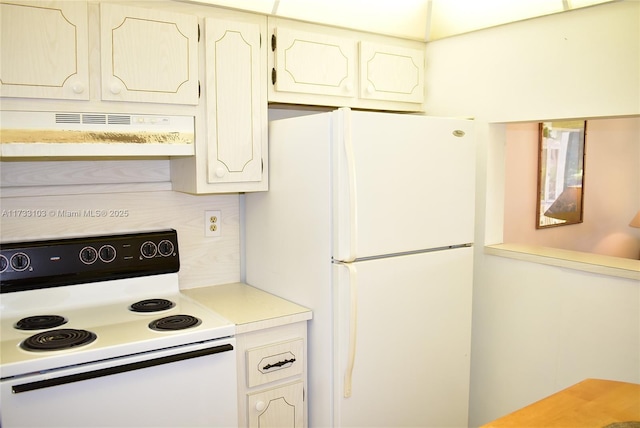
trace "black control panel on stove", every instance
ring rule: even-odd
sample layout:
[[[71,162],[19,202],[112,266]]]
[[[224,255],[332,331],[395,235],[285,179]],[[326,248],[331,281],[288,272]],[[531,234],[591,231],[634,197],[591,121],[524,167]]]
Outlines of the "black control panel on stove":
[[[4,243],[0,244],[0,293],[13,292],[75,284],[177,272],[180,268],[177,233],[174,229],[156,231],[24,242]]]

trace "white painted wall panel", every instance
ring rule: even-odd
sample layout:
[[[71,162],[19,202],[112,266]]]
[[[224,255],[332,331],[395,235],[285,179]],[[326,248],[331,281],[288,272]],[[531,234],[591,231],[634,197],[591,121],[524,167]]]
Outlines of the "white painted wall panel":
[[[497,27],[428,43],[426,50],[426,110],[428,114],[452,116],[472,116],[492,122],[640,114],[640,1],[623,1],[596,6]]]

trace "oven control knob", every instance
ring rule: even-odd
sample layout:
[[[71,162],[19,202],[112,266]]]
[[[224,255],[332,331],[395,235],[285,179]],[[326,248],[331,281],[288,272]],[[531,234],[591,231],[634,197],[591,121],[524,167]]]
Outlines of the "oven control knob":
[[[5,255],[0,255],[0,272],[4,272],[7,269],[8,265],[8,261]]]
[[[110,245],[103,245],[99,250],[99,257],[103,262],[108,263],[113,261],[116,257],[116,251],[114,247]]]
[[[266,405],[264,401],[258,401],[255,407],[258,412],[262,412],[266,407]]]
[[[141,253],[144,258],[151,258],[155,256],[157,252],[157,247],[155,243],[151,241],[147,241],[142,244],[141,249]]]
[[[23,252],[19,252],[11,256],[10,263],[11,267],[16,271],[23,271],[28,268],[30,264],[30,260],[28,256]]]
[[[90,246],[85,246],[80,252],[79,257],[82,262],[87,265],[92,264],[97,260],[98,256],[96,249]]]
[[[174,245],[171,241],[167,240],[162,240],[158,245],[158,251],[162,256],[166,257],[172,255],[174,250]]]

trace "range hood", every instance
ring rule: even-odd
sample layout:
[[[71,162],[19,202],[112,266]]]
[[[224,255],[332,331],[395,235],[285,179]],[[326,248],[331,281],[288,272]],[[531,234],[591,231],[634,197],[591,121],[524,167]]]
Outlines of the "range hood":
[[[195,120],[192,116],[108,113],[8,111],[0,111],[0,151],[3,157],[66,156],[181,156],[194,154]]]

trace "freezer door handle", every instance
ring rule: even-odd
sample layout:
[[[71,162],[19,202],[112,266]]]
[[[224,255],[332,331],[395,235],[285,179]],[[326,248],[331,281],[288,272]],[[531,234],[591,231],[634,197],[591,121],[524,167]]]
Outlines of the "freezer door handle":
[[[234,350],[233,345],[229,344],[172,355],[111,367],[49,379],[21,384],[12,386],[12,392],[15,394],[57,386],[75,382],[93,379],[146,368],[185,360],[210,355]]]
[[[347,108],[340,109],[344,115],[343,128],[344,144],[347,172],[348,185],[349,211],[349,253],[343,261],[352,262],[357,258],[357,238],[358,234],[357,213],[357,196],[355,159],[353,146],[351,126],[351,110]]]

